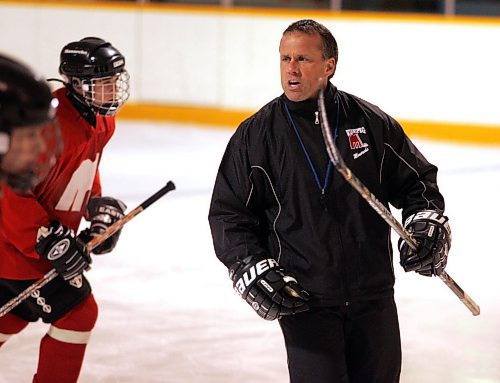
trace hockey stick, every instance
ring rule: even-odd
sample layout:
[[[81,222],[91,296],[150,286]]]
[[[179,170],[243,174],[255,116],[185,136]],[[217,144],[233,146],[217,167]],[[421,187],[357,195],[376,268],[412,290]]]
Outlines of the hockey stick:
[[[111,225],[99,236],[95,237],[86,244],[85,249],[89,253],[99,245],[119,230],[128,222],[137,215],[170,191],[175,190],[175,184],[170,180],[166,185],[126,215]],[[17,296],[13,298],[0,308],[0,317],[5,315],[29,297],[34,292],[44,286],[55,278],[58,274],[55,269],[52,269]]]
[[[411,249],[416,250],[418,245],[415,240],[411,235],[396,219],[391,213],[370,191],[352,172],[346,165],[341,156],[335,144],[327,118],[324,96],[324,91],[321,86],[318,101],[321,118],[321,127],[329,157],[337,170],[345,179],[368,203],[397,233],[403,240],[407,242]],[[439,277],[453,292],[471,312],[475,316],[480,315],[480,308],[444,270]]]

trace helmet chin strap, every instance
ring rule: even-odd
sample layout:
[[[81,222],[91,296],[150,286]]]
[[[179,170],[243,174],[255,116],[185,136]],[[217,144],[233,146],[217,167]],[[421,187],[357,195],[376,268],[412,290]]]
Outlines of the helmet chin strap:
[[[90,125],[95,126],[96,120],[96,112],[90,104],[80,95],[70,88],[68,88],[68,97],[72,104],[75,108],[80,114]]]
[[[2,172],[1,176],[1,180],[4,182],[17,193],[22,194],[28,193],[30,191],[36,186],[37,178],[35,172],[31,171],[27,171],[22,173],[17,174]]]

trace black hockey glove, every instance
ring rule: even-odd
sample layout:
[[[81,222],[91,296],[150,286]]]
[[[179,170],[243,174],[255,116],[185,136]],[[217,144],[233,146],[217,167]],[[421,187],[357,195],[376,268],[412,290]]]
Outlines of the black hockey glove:
[[[427,276],[439,275],[444,271],[447,261],[448,252],[451,245],[451,232],[447,217],[436,211],[429,210],[425,210],[411,215],[407,219],[405,223],[405,228],[410,232],[417,243],[417,250],[413,251],[404,240],[399,239],[399,247],[401,259],[401,264],[406,272],[415,271],[422,275]]]
[[[101,235],[109,227],[124,216],[124,212],[127,206],[121,201],[111,197],[94,197],[90,199],[87,208],[88,215],[91,222],[91,224],[89,228],[82,231],[78,236],[83,242],[87,243],[95,237]],[[117,244],[121,231],[121,229],[91,251],[95,254],[103,254],[111,252]]]
[[[43,258],[51,262],[56,270],[65,280],[69,280],[83,273],[83,271],[90,269],[91,258],[85,249],[85,244],[79,238],[75,236],[72,230],[62,225],[58,221],[53,221],[48,229],[44,228],[39,230],[39,234],[38,241],[35,247],[36,252]]]
[[[250,256],[242,260],[239,260],[229,268],[229,276],[233,282],[233,286],[237,293],[256,311],[258,315],[267,320],[273,320],[285,315],[289,315],[305,311],[310,309],[306,302],[309,300],[309,294],[300,286],[295,278],[284,271],[274,259],[264,259]]]

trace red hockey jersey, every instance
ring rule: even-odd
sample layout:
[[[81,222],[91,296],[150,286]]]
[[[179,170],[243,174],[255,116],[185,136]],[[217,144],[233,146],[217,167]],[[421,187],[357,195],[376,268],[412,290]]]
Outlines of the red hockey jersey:
[[[115,117],[96,116],[96,127],[90,125],[73,106],[67,97],[65,87],[54,92],[59,100],[57,115],[60,125],[64,146],[60,156],[46,178],[28,195],[20,196],[4,185],[2,198],[0,204],[0,278],[17,279],[37,279],[53,268],[49,262],[39,257],[34,248],[39,227],[48,225],[52,220],[56,220],[76,231],[85,212],[89,197],[102,194],[98,168],[103,149],[113,134],[115,127]]]

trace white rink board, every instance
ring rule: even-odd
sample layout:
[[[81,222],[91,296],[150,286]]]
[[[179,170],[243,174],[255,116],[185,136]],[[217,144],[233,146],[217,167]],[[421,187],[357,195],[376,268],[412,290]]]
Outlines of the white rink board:
[[[251,110],[256,110],[280,93],[278,44],[282,31],[296,19],[312,17],[307,12],[297,13],[297,17],[249,13],[214,11],[209,12],[139,7],[96,8],[56,5],[35,6],[0,3],[0,50],[25,60],[49,77],[57,76],[59,51],[67,42],[89,36],[98,36],[109,40],[125,54],[132,81],[131,101],[152,103]],[[339,63],[334,82],[341,89],[367,99],[398,119],[500,125],[500,109],[498,105],[500,50],[495,48],[500,40],[500,19],[492,18],[482,23],[461,18],[452,21],[443,17],[430,19],[367,18],[315,12],[325,16],[317,19],[331,29],[337,39],[340,49]]]

